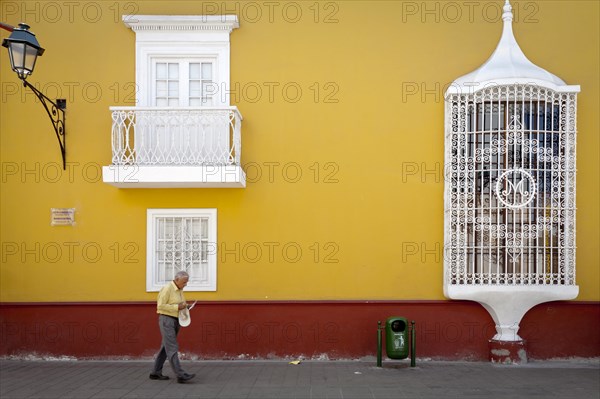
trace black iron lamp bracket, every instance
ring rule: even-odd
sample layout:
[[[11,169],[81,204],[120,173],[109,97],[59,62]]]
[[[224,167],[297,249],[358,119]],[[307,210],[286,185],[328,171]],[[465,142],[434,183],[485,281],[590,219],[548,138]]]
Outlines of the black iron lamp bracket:
[[[55,103],[34,86],[24,79],[23,80],[23,85],[31,89],[38,98],[44,107],[51,121],[58,140],[62,157],[63,169],[66,170],[66,142],[65,135],[66,121],[65,119],[66,99],[57,99]]]

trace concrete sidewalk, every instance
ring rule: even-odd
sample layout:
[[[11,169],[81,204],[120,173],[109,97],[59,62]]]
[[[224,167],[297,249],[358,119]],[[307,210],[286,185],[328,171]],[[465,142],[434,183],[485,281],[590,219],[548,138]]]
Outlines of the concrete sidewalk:
[[[148,376],[152,361],[89,361],[9,360],[0,360],[0,398],[164,398],[279,398],[354,398],[358,399],[401,398],[552,398],[571,399],[600,398],[600,360],[560,362],[540,362],[517,366],[503,366],[480,362],[457,362],[417,361],[417,368],[410,368],[408,362],[384,362],[384,368],[375,368],[375,361],[303,361],[297,366],[284,361],[182,361],[185,370],[198,374],[190,383],[178,384],[167,364],[163,373],[172,377],[167,381],[150,380]]]

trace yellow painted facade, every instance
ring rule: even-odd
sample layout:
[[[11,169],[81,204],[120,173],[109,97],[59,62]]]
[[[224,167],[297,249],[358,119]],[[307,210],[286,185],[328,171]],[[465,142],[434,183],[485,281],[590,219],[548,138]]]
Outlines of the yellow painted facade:
[[[218,208],[218,268],[217,292],[188,292],[188,299],[217,300],[442,300],[444,90],[454,79],[480,66],[494,50],[502,29],[500,14],[502,2],[404,2],[396,1],[282,2],[100,1],[66,2],[0,1],[0,21],[15,25],[25,19],[46,51],[29,80],[52,98],[67,98],[67,171],[60,168],[60,154],[49,120],[33,94],[23,89],[10,67],[5,49],[0,53],[1,231],[0,302],[152,301],[157,294],[146,292],[146,210],[150,208]],[[121,22],[121,14],[206,14],[238,14],[241,26],[231,33],[231,102],[242,112],[242,163],[249,179],[246,189],[117,189],[102,182],[101,167],[111,164],[111,105],[133,105],[135,74],[135,34]],[[528,59],[572,84],[582,85],[578,98],[577,275],[580,301],[600,301],[599,238],[599,62],[600,56],[599,3],[586,1],[515,2],[515,35]],[[51,227],[50,208],[76,208],[75,227]]]

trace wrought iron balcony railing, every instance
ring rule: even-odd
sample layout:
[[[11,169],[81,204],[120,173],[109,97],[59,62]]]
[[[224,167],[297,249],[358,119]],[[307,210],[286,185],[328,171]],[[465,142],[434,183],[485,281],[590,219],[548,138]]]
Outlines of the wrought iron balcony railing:
[[[165,166],[240,165],[241,149],[241,115],[236,107],[187,107],[183,108],[167,107],[110,107],[112,114],[112,165]]]

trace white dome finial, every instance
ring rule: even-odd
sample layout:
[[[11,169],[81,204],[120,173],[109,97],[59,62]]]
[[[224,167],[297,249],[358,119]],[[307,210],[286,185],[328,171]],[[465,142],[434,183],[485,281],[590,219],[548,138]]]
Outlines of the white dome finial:
[[[454,83],[457,87],[465,87],[459,90],[470,90],[469,87],[477,87],[481,88],[488,84],[513,84],[517,82],[524,83],[535,83],[547,87],[556,87],[565,86],[566,84],[563,80],[543,69],[537,66],[527,59],[518,44],[513,33],[513,18],[512,7],[509,0],[505,0],[502,17],[503,21],[503,26],[501,38],[494,52],[491,56],[481,67],[474,71],[455,80]]]
[[[512,22],[513,18],[512,10],[512,6],[510,4],[509,0],[506,0],[505,4],[503,8],[503,12],[502,17],[503,21],[508,22]]]

